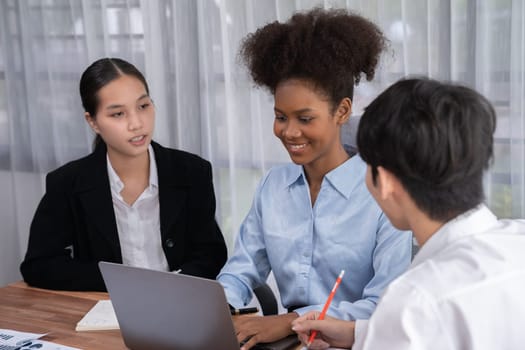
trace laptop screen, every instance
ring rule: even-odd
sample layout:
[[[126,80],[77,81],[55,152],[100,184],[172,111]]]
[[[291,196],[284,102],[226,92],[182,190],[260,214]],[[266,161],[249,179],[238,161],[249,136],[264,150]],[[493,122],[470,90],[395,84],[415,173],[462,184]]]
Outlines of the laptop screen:
[[[189,350],[215,349],[228,350],[238,350],[239,346],[235,333],[229,309],[222,286],[217,281],[192,276],[127,266],[108,262],[100,262],[99,266],[112,302],[126,346],[134,350],[166,349]],[[291,336],[277,342],[258,345],[257,349],[277,350],[289,348],[299,343],[296,336]]]

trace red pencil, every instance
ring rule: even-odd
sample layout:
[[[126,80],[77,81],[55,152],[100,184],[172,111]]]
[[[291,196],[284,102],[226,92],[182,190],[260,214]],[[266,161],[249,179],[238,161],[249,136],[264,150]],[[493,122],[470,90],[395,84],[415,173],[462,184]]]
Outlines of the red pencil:
[[[329,307],[332,300],[338,287],[341,282],[342,278],[344,274],[344,270],[342,270],[337,279],[332,289],[318,318],[318,320],[323,320]],[[314,330],[313,330],[310,335],[307,345],[307,347],[309,347],[315,338],[318,331]]]

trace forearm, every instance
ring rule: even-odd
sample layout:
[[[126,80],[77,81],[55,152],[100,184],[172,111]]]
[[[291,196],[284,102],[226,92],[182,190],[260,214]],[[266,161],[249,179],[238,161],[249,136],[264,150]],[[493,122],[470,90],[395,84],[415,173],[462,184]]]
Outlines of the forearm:
[[[237,308],[241,308],[248,304],[251,300],[253,296],[253,292],[252,288],[248,284],[244,282],[235,275],[229,273],[225,273],[221,272],[217,278],[217,279],[221,284],[224,288],[226,298],[229,304]]]
[[[27,259],[21,264],[20,269],[25,282],[32,286],[41,288],[59,290],[84,291],[106,291],[105,285],[96,262],[79,262],[64,256],[58,256],[49,258]]]
[[[323,321],[318,319],[320,312],[310,312],[293,321],[292,329],[297,333],[300,340],[305,344],[309,343],[313,331],[315,331],[316,335],[311,344],[313,348],[323,348],[334,347],[348,349],[352,348],[354,341],[355,322],[341,320],[327,316]]]

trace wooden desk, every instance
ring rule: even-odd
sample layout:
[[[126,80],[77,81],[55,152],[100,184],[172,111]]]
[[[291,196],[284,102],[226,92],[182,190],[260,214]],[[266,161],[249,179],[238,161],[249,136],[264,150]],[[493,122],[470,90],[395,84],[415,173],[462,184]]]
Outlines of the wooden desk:
[[[108,294],[99,292],[77,292],[53,291],[29,287],[22,281],[0,288],[0,327],[24,332],[39,333],[50,333],[41,339],[68,346],[84,349],[116,350],[126,349],[119,330],[78,332],[74,331],[76,324],[93,305],[99,300],[108,299]]]
[[[0,328],[33,333],[50,333],[40,339],[64,345],[83,349],[110,350],[126,349],[119,330],[75,332],[75,325],[97,301],[109,298],[107,293],[97,292],[79,292],[57,291],[29,287],[24,282],[16,282],[0,289]],[[299,345],[296,349],[302,349]]]

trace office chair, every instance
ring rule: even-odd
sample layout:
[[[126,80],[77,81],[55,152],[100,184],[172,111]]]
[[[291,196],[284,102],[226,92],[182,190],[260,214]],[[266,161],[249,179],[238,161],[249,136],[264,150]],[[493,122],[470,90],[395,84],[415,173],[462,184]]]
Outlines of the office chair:
[[[419,250],[420,247],[419,246],[416,240],[414,239],[416,238],[413,238],[412,247],[412,252],[411,259],[412,261]]]
[[[263,315],[278,315],[278,305],[274,294],[272,290],[268,284],[264,283],[264,284],[257,287],[253,289],[253,291],[259,302]]]

